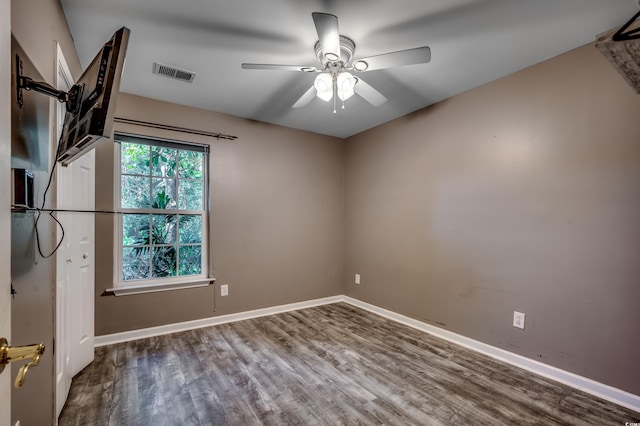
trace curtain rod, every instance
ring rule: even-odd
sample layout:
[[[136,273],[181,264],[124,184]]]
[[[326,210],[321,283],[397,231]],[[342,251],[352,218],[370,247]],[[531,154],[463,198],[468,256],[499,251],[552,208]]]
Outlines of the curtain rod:
[[[153,123],[142,121],[118,117],[114,117],[114,121],[120,123],[137,125],[146,127],[150,127],[165,130],[187,133],[197,135],[212,137],[217,139],[232,140],[236,140],[237,136],[230,135],[219,133],[210,132],[187,128],[168,125]]]

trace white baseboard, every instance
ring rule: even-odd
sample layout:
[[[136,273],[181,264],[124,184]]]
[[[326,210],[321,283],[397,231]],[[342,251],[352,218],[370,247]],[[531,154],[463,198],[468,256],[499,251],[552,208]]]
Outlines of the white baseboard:
[[[95,343],[96,347],[205,327],[286,312],[339,302],[344,302],[451,342],[539,375],[556,381],[640,413],[640,396],[607,385],[528,358],[469,338],[428,324],[418,320],[379,307],[348,296],[335,296],[324,298],[214,317],[100,336],[95,336]]]
[[[453,343],[467,348],[539,375],[556,381],[635,411],[640,412],[640,396],[632,394],[605,384],[566,371],[510,352],[425,323],[420,321],[344,295],[341,300],[352,305],[438,337]]]
[[[340,302],[343,300],[342,296],[334,296],[319,299],[259,309],[214,317],[147,328],[105,335],[95,337],[94,346],[99,347],[124,342],[163,335],[238,321],[281,313],[303,309],[311,307]]]

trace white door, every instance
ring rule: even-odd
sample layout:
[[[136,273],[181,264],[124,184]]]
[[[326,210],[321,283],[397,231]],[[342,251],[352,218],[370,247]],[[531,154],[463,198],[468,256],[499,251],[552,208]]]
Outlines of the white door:
[[[93,360],[94,354],[94,216],[90,213],[58,213],[58,218],[64,227],[65,233],[63,242],[57,253],[56,292],[56,396],[57,414],[58,416],[67,397],[72,378]],[[58,209],[94,210],[95,153],[91,151],[73,162],[67,167],[58,166]]]
[[[94,328],[94,215],[89,213],[58,213],[58,217],[64,227],[65,232],[63,242],[56,255],[56,403],[56,418],[60,413],[66,400],[73,377],[93,360]],[[94,210],[95,155],[93,151],[74,161],[69,167],[57,166],[57,209]],[[58,45],[57,50],[57,88],[66,91],[72,86],[72,79],[61,51]],[[58,104],[56,136],[59,138],[65,113],[65,105]],[[57,239],[62,238],[62,232],[58,229]]]
[[[0,337],[5,337],[11,343],[11,317],[10,276],[11,242],[10,233],[11,229],[10,218],[10,200],[8,196],[10,187],[11,129],[11,103],[13,99],[11,93],[11,67],[13,63],[11,59],[10,0],[0,0],[0,195],[0,235],[3,235],[0,239]],[[10,368],[6,367],[0,375],[0,425],[9,425],[11,420],[11,383]]]
[[[68,304],[67,308],[69,324],[69,357],[70,377],[74,376],[93,361],[94,355],[94,226],[95,222],[93,213],[69,213],[73,216],[70,221],[70,234],[68,240],[70,246],[66,263],[70,272],[66,290]],[[73,208],[80,210],[94,210],[95,206],[94,190],[95,186],[95,152],[91,151],[79,158],[67,167],[66,174],[72,178],[63,190],[71,192],[73,200]]]

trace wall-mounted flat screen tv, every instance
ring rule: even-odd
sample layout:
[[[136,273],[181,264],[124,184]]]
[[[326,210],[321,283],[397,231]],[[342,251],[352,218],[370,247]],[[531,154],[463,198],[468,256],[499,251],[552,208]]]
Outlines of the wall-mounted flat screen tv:
[[[95,147],[98,142],[111,137],[117,97],[119,92],[121,78],[130,31],[127,27],[122,27],[106,42],[79,79],[69,92],[74,98],[70,102],[76,102],[75,107],[67,110],[59,144],[57,156],[57,161],[66,166],[74,160]]]

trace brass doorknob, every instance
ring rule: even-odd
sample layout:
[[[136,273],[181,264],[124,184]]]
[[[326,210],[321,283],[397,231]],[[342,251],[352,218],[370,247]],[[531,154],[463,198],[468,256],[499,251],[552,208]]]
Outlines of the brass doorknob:
[[[21,387],[24,382],[26,375],[30,368],[38,365],[41,357],[46,347],[42,343],[38,344],[23,346],[11,347],[3,336],[0,340],[0,373],[3,371],[5,366],[11,362],[30,359],[31,361],[20,367],[15,382],[15,387]]]

